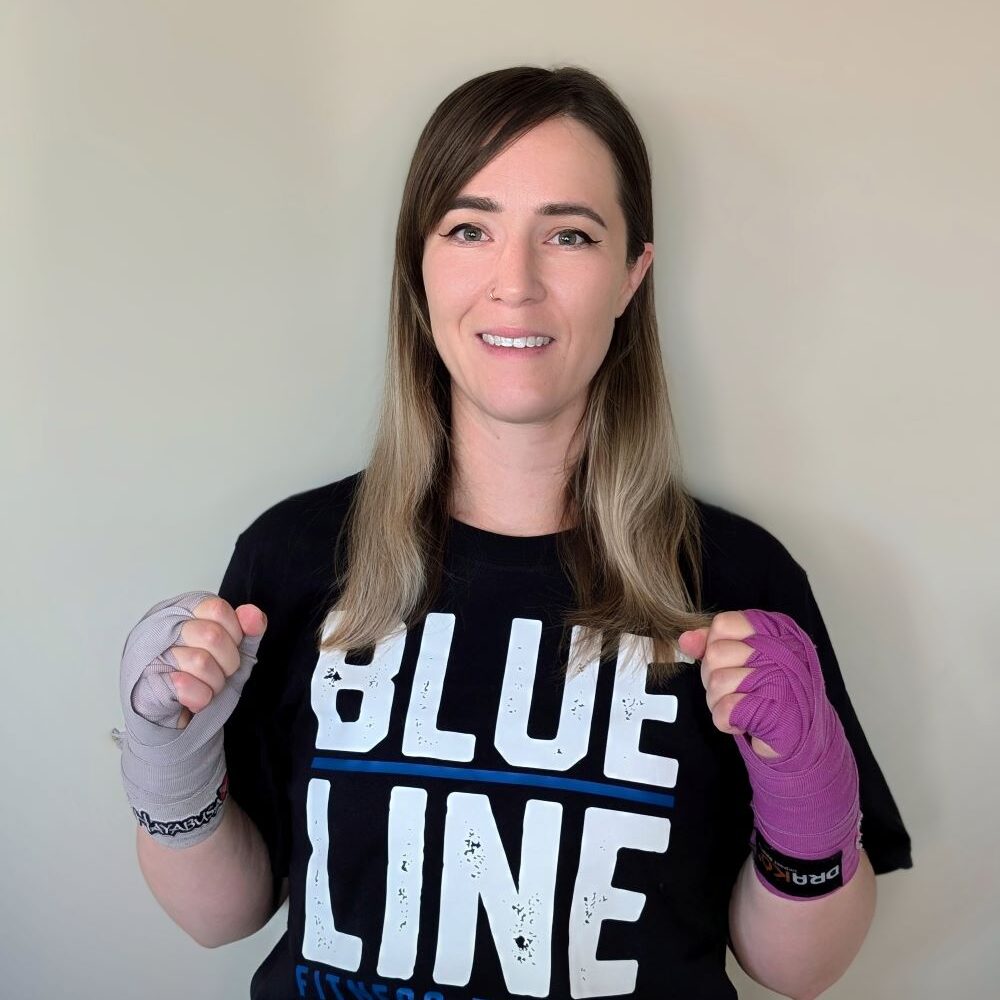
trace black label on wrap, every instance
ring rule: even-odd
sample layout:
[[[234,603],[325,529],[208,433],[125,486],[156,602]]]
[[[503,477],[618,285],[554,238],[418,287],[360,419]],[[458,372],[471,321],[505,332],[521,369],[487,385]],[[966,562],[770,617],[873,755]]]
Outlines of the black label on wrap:
[[[788,857],[770,845],[756,829],[753,855],[755,866],[765,881],[787,895],[805,898],[822,896],[843,886],[842,855],[840,851],[827,859],[805,859]]]

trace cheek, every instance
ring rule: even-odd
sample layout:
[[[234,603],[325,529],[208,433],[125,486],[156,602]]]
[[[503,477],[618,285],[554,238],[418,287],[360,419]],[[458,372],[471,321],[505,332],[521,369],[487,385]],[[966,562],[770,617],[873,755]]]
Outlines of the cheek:
[[[443,322],[458,320],[470,306],[478,284],[469,268],[450,262],[446,266],[429,254],[424,260],[422,268],[425,292],[431,317],[439,319]]]
[[[610,338],[615,316],[619,286],[619,281],[604,273],[599,272],[579,275],[565,290],[566,294],[564,301],[565,308],[574,318],[576,327],[584,329],[599,339]]]

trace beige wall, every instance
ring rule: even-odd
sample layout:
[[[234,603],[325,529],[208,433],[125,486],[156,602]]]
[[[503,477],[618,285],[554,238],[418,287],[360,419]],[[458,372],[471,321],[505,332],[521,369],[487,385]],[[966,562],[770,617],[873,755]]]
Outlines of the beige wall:
[[[879,914],[860,957],[828,997],[978,1000],[993,993],[1000,973],[995,771],[998,658],[1000,271],[999,7],[991,1],[685,2],[235,2],[7,0],[0,4],[0,391],[4,515],[2,522],[3,819],[0,840],[6,867],[0,934],[5,996],[109,997],[152,997],[245,998],[251,973],[280,933],[279,919],[251,939],[217,951],[202,951],[162,913],[142,882],[110,728],[120,722],[116,671],[126,633],[153,602],[186,589],[216,587],[238,532],[272,502],[363,466],[380,385],[391,249],[401,184],[418,131],[437,102],[463,79],[502,65],[579,63],[603,75],[624,96],[645,132],[655,171],[658,312],[687,468],[695,491],[757,520],[776,534],[808,570],[859,715],[914,838],[915,869],[879,878]],[[732,968],[742,997],[770,996]]]

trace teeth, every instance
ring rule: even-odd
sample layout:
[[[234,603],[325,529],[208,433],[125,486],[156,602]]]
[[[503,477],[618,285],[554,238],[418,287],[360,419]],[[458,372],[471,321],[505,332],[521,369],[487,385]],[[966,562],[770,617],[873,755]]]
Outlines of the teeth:
[[[542,336],[534,336],[515,338],[496,337],[490,334],[482,333],[482,338],[485,342],[493,346],[499,346],[519,348],[544,346],[551,342],[551,338]]]

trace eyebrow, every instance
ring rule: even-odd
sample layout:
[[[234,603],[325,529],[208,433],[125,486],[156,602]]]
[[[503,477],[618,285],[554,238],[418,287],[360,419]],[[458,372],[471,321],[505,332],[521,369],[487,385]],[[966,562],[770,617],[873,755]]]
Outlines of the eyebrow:
[[[537,214],[544,216],[555,216],[576,215],[585,217],[590,219],[605,229],[609,228],[603,219],[596,211],[584,204],[571,202],[555,202],[542,204],[537,210]],[[498,213],[502,211],[502,206],[492,198],[469,195],[460,195],[453,200],[446,211],[451,211],[461,209],[469,209],[492,213]]]

